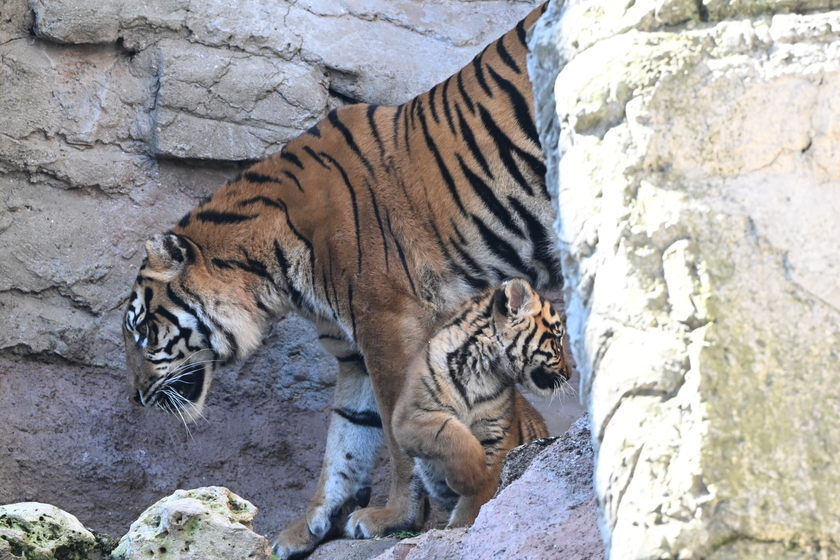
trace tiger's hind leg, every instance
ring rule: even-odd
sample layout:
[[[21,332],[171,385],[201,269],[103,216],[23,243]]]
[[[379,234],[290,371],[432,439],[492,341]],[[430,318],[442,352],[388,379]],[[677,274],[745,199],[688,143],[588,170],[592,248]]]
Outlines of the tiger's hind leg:
[[[304,516],[289,524],[278,536],[273,546],[273,555],[285,559],[305,557],[323,541],[340,535],[349,514],[357,507],[366,507],[370,498],[371,474],[384,443],[382,425],[370,379],[365,368],[364,361],[358,350],[323,327],[319,327],[320,339],[325,348],[339,359],[339,370],[334,401],[334,407],[329,426],[326,448],[317,490]]]

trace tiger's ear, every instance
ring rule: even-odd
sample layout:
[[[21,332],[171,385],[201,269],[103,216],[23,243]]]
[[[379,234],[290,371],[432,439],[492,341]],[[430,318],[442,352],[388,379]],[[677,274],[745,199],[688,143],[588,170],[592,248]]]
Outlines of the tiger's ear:
[[[187,248],[182,240],[174,234],[159,234],[154,236],[146,242],[146,249],[149,265],[145,275],[161,281],[170,281],[179,275],[183,269],[187,258]]]
[[[535,314],[538,310],[540,304],[538,295],[526,280],[520,279],[512,279],[505,284],[504,291],[506,298],[506,308],[508,317],[522,317]]]

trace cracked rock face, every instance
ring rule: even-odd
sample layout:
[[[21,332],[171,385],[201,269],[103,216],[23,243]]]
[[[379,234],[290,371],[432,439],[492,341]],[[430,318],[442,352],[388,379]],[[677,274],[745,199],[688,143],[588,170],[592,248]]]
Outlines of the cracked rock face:
[[[0,0],[0,299],[0,325],[0,350],[29,355],[56,355],[80,364],[111,366],[123,363],[120,324],[124,299],[140,263],[144,240],[166,229],[249,162],[280,150],[283,144],[324,117],[330,109],[351,101],[398,104],[424,91],[465,65],[476,53],[530,11],[537,1],[346,1],[292,2],[269,0],[166,0],[150,2],[82,0]]]
[[[271,560],[272,556],[268,542],[265,538],[253,532],[250,523],[258,511],[252,504],[222,487],[206,487],[188,491],[178,490],[172,495],[159,501],[146,510],[132,525],[111,556],[114,560],[145,560],[149,558],[194,560],[205,560],[211,558],[223,558],[227,560]]]
[[[840,480],[831,466],[839,449],[840,385],[840,253],[832,239],[840,239],[840,15],[829,2],[813,4],[811,15],[771,14],[792,9],[782,2],[706,3],[699,12],[693,2],[638,2],[625,11],[610,11],[610,0],[554,4],[534,35],[532,69],[536,76],[541,133],[550,154],[550,180],[559,210],[557,225],[564,257],[570,337],[592,419],[597,452],[596,489],[611,558],[729,558],[749,549],[749,557],[790,558],[838,550]],[[671,21],[650,20],[650,13],[664,13]],[[714,21],[740,13],[738,21]]]

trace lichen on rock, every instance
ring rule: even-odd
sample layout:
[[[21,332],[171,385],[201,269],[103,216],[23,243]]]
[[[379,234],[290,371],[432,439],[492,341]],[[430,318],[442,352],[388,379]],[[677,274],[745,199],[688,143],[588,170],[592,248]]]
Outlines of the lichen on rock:
[[[97,546],[97,538],[81,524],[76,517],[52,505],[34,502],[27,502],[0,506],[0,560],[24,559],[29,560],[87,560],[89,552]]]

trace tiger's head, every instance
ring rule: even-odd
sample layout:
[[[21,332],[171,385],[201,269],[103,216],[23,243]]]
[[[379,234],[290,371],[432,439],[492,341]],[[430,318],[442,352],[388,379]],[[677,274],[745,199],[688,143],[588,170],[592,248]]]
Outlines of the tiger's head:
[[[494,297],[494,314],[497,328],[514,381],[534,393],[543,396],[550,396],[571,378],[572,368],[563,339],[565,335],[565,327],[561,317],[555,310],[551,302],[542,297],[524,279],[512,279],[496,290]]]
[[[249,287],[234,277],[226,278],[209,272],[199,246],[186,236],[169,233],[152,237],[146,244],[147,255],[141,266],[128,302],[123,324],[126,358],[131,384],[131,399],[141,405],[160,409],[176,415],[186,422],[200,416],[213,375],[220,366],[240,358],[260,344],[263,325],[258,323],[260,314],[253,309],[253,298],[247,296]]]

